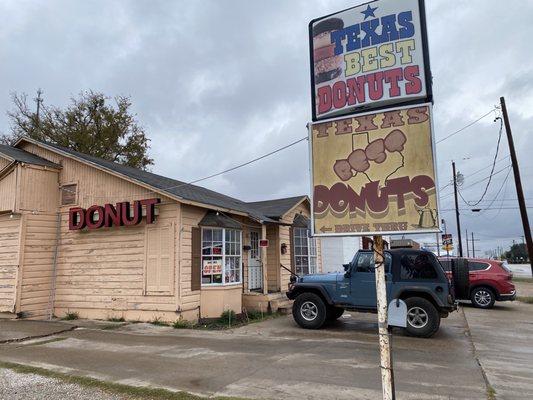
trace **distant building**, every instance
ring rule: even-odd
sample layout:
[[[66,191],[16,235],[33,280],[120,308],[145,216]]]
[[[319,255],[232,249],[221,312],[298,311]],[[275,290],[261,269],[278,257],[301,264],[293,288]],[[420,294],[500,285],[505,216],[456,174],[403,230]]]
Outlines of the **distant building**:
[[[322,254],[323,272],[327,273],[334,272],[339,272],[343,271],[343,264],[349,263],[353,258],[356,252],[361,249],[371,249],[373,242],[371,237],[364,236],[360,237],[324,237],[321,239],[322,247]],[[389,241],[389,237],[384,237],[384,245],[387,249]]]

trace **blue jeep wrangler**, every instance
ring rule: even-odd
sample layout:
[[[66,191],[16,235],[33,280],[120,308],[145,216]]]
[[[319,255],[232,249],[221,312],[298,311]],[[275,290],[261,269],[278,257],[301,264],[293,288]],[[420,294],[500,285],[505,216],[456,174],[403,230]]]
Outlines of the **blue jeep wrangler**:
[[[447,277],[437,258],[430,252],[408,249],[384,250],[385,271],[388,303],[393,299],[402,299],[407,304],[407,332],[411,335],[421,337],[429,337],[436,333],[440,325],[440,319],[448,316],[449,312],[457,309],[453,285]],[[374,252],[362,250],[357,252],[352,261],[344,265],[345,273],[316,274],[303,276],[292,276],[287,295],[289,299],[294,300],[292,312],[295,320],[301,327],[308,329],[319,329],[326,323],[338,319],[346,310],[368,312],[377,312],[374,261]],[[454,270],[454,281],[464,290],[465,281],[468,282],[468,269],[459,262]]]

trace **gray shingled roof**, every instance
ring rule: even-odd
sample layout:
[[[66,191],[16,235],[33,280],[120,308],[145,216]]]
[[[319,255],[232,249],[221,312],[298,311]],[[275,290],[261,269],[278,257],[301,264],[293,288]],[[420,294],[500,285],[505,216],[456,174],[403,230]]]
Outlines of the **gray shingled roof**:
[[[54,168],[60,168],[60,166],[45,159],[28,152],[11,146],[5,145],[0,144],[0,156],[4,155],[9,159],[16,160],[14,161],[30,164],[49,167]]]
[[[276,219],[280,218],[297,204],[308,196],[298,196],[294,197],[278,199],[247,203],[251,206],[270,218]]]
[[[125,176],[129,178],[143,183],[167,193],[187,200],[245,213],[254,219],[266,222],[277,222],[266,213],[263,212],[267,203],[272,203],[279,202],[284,204],[284,208],[288,210],[306,196],[302,196],[256,203],[248,203],[199,186],[172,179],[135,168],[116,163],[82,153],[60,146],[46,142],[40,142],[33,139],[23,138],[25,140],[45,146],[67,154],[73,157],[78,158],[102,168]],[[263,203],[263,206],[258,206],[259,203]]]

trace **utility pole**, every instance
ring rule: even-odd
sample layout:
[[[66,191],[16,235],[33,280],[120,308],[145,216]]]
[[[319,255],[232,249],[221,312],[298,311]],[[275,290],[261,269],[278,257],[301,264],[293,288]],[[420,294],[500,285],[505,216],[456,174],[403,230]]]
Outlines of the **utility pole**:
[[[440,255],[440,248],[439,237],[439,233],[436,233],[436,239],[437,253],[440,258],[441,253]]]
[[[469,245],[468,241],[469,243],[468,236],[468,231],[466,228],[466,236],[465,234],[466,240],[467,256],[468,257],[470,257],[469,249]]]
[[[43,92],[40,88],[37,91],[37,98],[34,99],[37,105],[36,110],[36,122],[38,129],[40,126],[40,108],[43,101],[42,97],[41,96]]]
[[[459,252],[459,257],[463,257],[462,241],[461,234],[460,220],[458,202],[458,191],[457,187],[456,170],[455,163],[453,160],[452,162],[453,180],[454,188],[455,204],[455,208],[457,227],[458,240]]]
[[[388,310],[387,295],[385,275],[385,261],[383,257],[383,239],[381,235],[373,236],[374,259],[375,265],[375,274],[377,301],[378,327],[380,355],[380,367],[382,379],[382,384],[383,400],[395,400],[394,376],[393,369],[391,347],[391,331],[388,326]]]
[[[510,123],[507,111],[504,97],[500,97],[503,117],[509,146],[510,154],[512,162],[513,172],[522,221],[523,228],[526,241],[528,254],[531,265],[532,272],[533,274],[533,241],[530,228],[521,180],[520,173],[511,130]]]
[[[472,254],[472,258],[475,258],[475,249],[474,238],[474,234],[475,233],[471,232],[471,240]]]

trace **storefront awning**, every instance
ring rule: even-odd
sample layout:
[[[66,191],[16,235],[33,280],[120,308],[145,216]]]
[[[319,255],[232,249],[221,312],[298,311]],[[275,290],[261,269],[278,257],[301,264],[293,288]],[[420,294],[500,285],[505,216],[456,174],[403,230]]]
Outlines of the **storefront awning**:
[[[214,227],[226,228],[233,229],[242,229],[242,225],[237,221],[225,215],[215,211],[208,211],[202,220],[200,221],[199,226]]]

